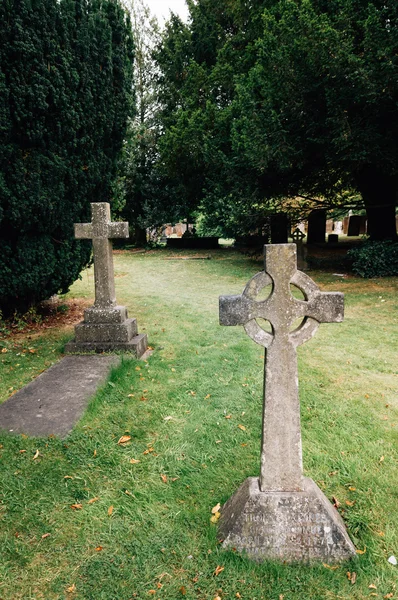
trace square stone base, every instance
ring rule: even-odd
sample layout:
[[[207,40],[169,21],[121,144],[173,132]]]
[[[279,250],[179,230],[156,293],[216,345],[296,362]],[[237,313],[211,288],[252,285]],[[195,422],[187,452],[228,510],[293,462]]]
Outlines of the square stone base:
[[[221,509],[219,533],[223,541],[223,547],[236,550],[259,562],[269,559],[286,562],[300,562],[321,561],[329,563],[336,562],[356,556],[355,548],[348,535],[341,517],[322,492],[311,479],[303,478],[304,492],[264,492],[260,490],[258,477],[247,479]]]
[[[117,351],[118,352],[128,352],[133,354],[136,358],[140,358],[146,351],[148,346],[146,334],[137,334],[130,341],[124,342],[112,341],[114,342],[97,342],[93,341],[89,342],[80,342],[73,340],[65,345],[65,353],[71,354],[98,353]]]

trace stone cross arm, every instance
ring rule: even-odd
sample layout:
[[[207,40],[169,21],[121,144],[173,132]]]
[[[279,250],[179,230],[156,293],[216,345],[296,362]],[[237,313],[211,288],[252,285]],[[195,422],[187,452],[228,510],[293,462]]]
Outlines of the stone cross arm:
[[[300,345],[313,336],[320,323],[342,322],[344,313],[344,297],[342,293],[336,292],[321,292],[317,285],[304,273],[297,270],[295,244],[265,245],[265,269],[253,277],[249,282],[241,295],[220,297],[220,324],[228,326],[243,325],[249,336],[259,344],[268,347],[275,336],[286,336],[294,346]],[[272,335],[264,332],[256,320],[264,319],[270,322],[273,331]],[[298,288],[304,296],[304,301],[294,297],[291,292],[291,286]],[[259,293],[269,285],[269,296],[263,300],[258,298]],[[301,325],[293,331],[290,330],[295,320],[303,318]]]
[[[108,203],[92,203],[92,223],[77,223],[74,225],[75,229],[75,237],[78,239],[93,239],[97,238],[104,239],[127,238],[129,237],[129,228],[127,222],[111,222],[110,207]]]

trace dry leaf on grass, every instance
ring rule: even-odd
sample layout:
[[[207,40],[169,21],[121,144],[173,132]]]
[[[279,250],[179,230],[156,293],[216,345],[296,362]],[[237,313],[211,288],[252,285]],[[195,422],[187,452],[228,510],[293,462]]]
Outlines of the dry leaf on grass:
[[[65,477],[64,475],[64,479],[71,479],[72,481],[73,477],[71,476],[66,475]]]
[[[154,595],[156,594],[156,590],[152,589],[151,588],[148,592],[149,595]]]
[[[179,590],[182,595],[186,595],[187,592],[185,586],[181,586]]]
[[[242,431],[246,431],[246,427],[244,425],[240,424],[239,423],[238,428],[240,428]]]
[[[73,585],[67,588],[66,587],[66,592],[69,593],[75,593],[77,590],[76,586],[74,583]]]
[[[91,499],[88,502],[88,504],[92,504],[99,500],[99,497],[95,497]]]
[[[37,459],[38,458],[40,454],[38,449],[37,449],[35,454],[33,458],[33,460]]]
[[[351,501],[347,500],[345,501],[346,505],[351,507],[355,505],[355,501]]]
[[[80,510],[84,507],[83,506],[82,504],[75,503],[77,504],[72,504],[71,507],[73,510]]]
[[[131,436],[127,435],[122,435],[124,436],[121,436],[117,443],[118,445],[122,445],[125,444],[131,440]]]
[[[45,539],[51,535],[50,533],[46,533],[42,535],[41,538],[41,539]]]
[[[215,576],[217,576],[223,571],[225,567],[223,566],[218,565],[215,570],[214,573]]]
[[[103,550],[103,547],[101,546],[99,546],[95,548],[95,551],[99,552]]]
[[[377,586],[375,584],[371,584],[367,587],[369,587],[369,589],[377,589]]]
[[[162,474],[161,476],[160,474],[161,480],[162,478],[163,483],[167,483],[168,482],[168,478],[167,475]]]
[[[218,521],[221,515],[221,513],[220,512],[216,512],[210,519],[210,522],[214,524],[216,524]]]
[[[130,458],[130,463],[132,464],[136,464],[140,463],[140,460],[139,460],[132,458],[131,460]]]
[[[212,513],[213,514],[217,514],[215,513],[219,512],[220,507],[220,503],[216,503],[218,504],[214,506],[211,511]]]
[[[329,569],[334,571],[335,570],[339,568],[339,565],[335,565],[333,566],[329,565],[326,563],[322,563],[325,568]]]
[[[366,552],[366,546],[363,550],[357,549],[356,548],[356,553],[360,555],[365,554]]]
[[[339,508],[341,504],[335,496],[332,496],[332,501],[333,505],[335,508]]]
[[[108,509],[107,513],[109,517],[110,516],[111,516],[113,512],[114,508],[112,504]]]

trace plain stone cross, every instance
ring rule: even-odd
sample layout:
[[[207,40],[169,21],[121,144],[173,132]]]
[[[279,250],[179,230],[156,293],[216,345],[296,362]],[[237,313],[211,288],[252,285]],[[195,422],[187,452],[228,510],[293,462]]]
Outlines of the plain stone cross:
[[[92,223],[79,223],[75,224],[75,237],[79,239],[92,239],[93,245],[95,289],[95,298],[94,307],[99,308],[109,308],[116,305],[116,300],[114,280],[114,274],[111,238],[129,238],[128,222],[111,222],[110,207],[108,203],[91,203],[92,217]]]
[[[265,361],[263,425],[261,460],[260,490],[270,492],[303,491],[302,456],[300,421],[300,409],[298,391],[297,347],[310,339],[315,333],[320,323],[339,322],[343,321],[344,299],[342,293],[321,292],[315,283],[304,273],[297,270],[295,244],[265,245],[265,270],[252,277],[241,296],[220,296],[220,325],[243,325],[247,334],[256,342],[265,348]],[[265,331],[258,323],[259,318],[270,322],[272,333]],[[291,292],[291,286],[298,288],[303,294],[304,300],[296,299]],[[271,291],[266,299],[259,299],[258,294],[269,285]],[[294,323],[300,317],[303,321],[294,329]]]

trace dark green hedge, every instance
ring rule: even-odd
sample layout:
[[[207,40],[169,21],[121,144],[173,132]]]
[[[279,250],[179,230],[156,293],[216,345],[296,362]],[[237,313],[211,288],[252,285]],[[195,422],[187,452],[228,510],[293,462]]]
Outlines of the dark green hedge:
[[[376,242],[366,241],[359,247],[351,249],[347,254],[352,261],[352,270],[357,274],[365,278],[393,276],[398,276],[398,242],[388,241],[384,241]]]
[[[125,134],[127,117],[132,108],[132,74],[133,46],[130,24],[118,0],[2,0],[0,5],[0,309],[5,313],[21,310],[59,291],[66,291],[90,259],[90,243],[74,241],[72,223],[90,220],[90,202],[110,200],[112,182],[115,176],[117,158]]]

